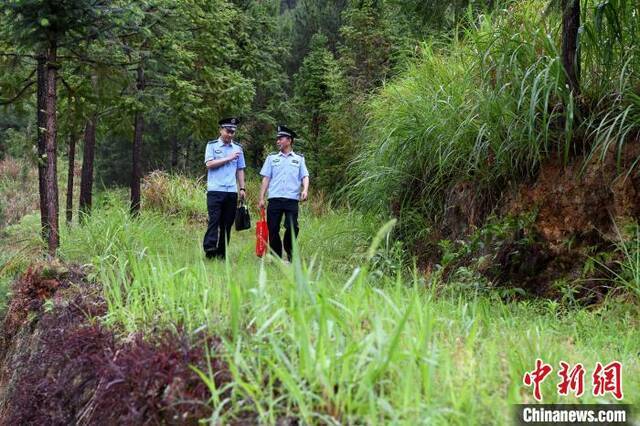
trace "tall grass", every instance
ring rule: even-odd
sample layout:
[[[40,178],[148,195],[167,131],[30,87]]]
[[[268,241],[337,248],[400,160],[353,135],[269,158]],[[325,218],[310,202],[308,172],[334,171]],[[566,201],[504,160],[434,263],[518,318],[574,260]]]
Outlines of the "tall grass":
[[[15,224],[25,215],[37,210],[38,206],[38,201],[37,172],[31,164],[27,161],[8,157],[0,160],[0,232],[6,227],[10,225]]]
[[[616,260],[617,268],[613,269],[599,262],[614,278],[616,287],[640,300],[640,224],[636,223],[629,223],[622,232],[616,224],[616,231],[618,236],[618,240],[616,250],[619,256],[619,260]]]
[[[386,85],[370,102],[368,121],[361,153],[352,166],[354,181],[352,197],[359,205],[372,209],[434,220],[441,216],[447,191],[459,182],[472,181],[478,190],[500,192],[506,184],[534,174],[542,161],[554,155],[565,162],[586,150],[592,155],[606,153],[610,144],[620,148],[638,128],[640,67],[637,29],[640,23],[637,3],[622,0],[597,4],[589,0],[584,8],[584,29],[581,37],[582,61],[582,95],[576,99],[568,90],[559,56],[560,22],[557,14],[544,15],[548,1],[530,0],[523,2],[512,2],[509,7],[469,23],[462,37],[443,43],[428,43],[423,46],[422,57],[399,78]]]
[[[210,350],[210,356],[225,359],[234,381],[218,389],[214,379],[219,372],[212,369],[199,372],[212,393],[213,416],[209,422],[225,424],[248,417],[261,424],[273,424],[291,417],[307,424],[510,424],[511,404],[532,401],[531,391],[521,385],[524,372],[532,369],[537,356],[556,366],[560,360],[592,366],[613,356],[624,364],[625,402],[638,402],[640,367],[636,355],[638,310],[625,304],[604,305],[598,311],[564,311],[554,304],[534,303],[507,304],[497,299],[450,293],[436,295],[418,271],[399,268],[393,274],[375,275],[373,262],[390,228],[377,232],[380,224],[358,214],[335,211],[323,217],[311,217],[303,204],[299,253],[291,266],[274,259],[257,259],[253,253],[254,236],[248,232],[233,233],[227,262],[206,262],[200,250],[202,229],[185,218],[171,220],[146,210],[134,221],[126,213],[126,199],[118,203],[111,199],[84,226],[71,228],[63,240],[62,254],[69,260],[96,262],[96,277],[104,283],[109,312],[103,320],[125,333],[178,327],[186,333],[210,333],[223,337],[223,346]],[[569,402],[557,396],[553,379],[543,383],[544,402]],[[577,402],[605,401],[586,395]]]
[[[19,274],[23,272],[30,263],[40,257],[40,251],[42,247],[38,229],[39,217],[30,214],[38,209],[38,196],[37,171],[29,161],[7,157],[0,160],[0,313],[4,310],[11,281]]]
[[[142,195],[145,208],[159,212],[169,216],[180,216],[187,217],[195,221],[206,222],[207,218],[206,207],[202,202],[202,195],[205,191],[205,184],[203,180],[199,179],[194,182],[193,180],[181,175],[172,175],[160,170],[151,173],[143,178],[142,189]]]

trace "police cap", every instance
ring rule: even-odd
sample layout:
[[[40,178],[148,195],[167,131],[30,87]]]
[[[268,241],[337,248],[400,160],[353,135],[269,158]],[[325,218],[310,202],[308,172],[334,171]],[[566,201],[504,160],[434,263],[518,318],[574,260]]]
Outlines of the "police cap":
[[[220,127],[226,128],[235,131],[240,123],[240,122],[239,118],[233,117],[229,117],[231,118],[225,118],[220,120],[219,123]]]
[[[277,136],[278,138],[282,136],[287,136],[293,139],[297,138],[297,134],[292,130],[283,125],[278,125],[277,128]]]

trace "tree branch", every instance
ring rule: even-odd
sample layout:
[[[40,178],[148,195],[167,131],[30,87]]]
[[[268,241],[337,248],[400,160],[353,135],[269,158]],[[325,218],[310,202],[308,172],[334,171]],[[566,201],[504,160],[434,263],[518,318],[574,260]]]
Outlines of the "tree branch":
[[[58,59],[65,60],[73,60],[95,65],[108,66],[121,66],[136,65],[138,62],[104,62],[97,60],[92,59],[77,53],[70,49],[67,49],[76,56],[58,56]]]
[[[70,87],[70,86],[62,76],[59,77],[59,78],[65,88],[66,88],[68,93],[72,96],[76,95],[75,94],[75,90]]]
[[[37,82],[33,80],[32,80],[19,91],[17,95],[16,95],[12,98],[6,101],[0,101],[0,105],[8,105],[14,102],[20,98],[27,90],[27,89]]]
[[[24,54],[5,52],[0,52],[0,56],[4,56],[20,58],[25,58],[37,59],[37,56],[35,55],[28,54]]]

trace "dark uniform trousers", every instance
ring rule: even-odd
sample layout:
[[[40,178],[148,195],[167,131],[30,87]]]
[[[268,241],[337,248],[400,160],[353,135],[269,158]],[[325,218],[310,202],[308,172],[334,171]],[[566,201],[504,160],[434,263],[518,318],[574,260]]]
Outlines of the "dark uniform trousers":
[[[208,227],[204,237],[203,248],[208,257],[216,257],[225,258],[226,246],[229,242],[231,229],[234,223],[238,196],[236,192],[208,191],[207,196],[208,220]]]
[[[279,233],[283,215],[285,219],[284,249],[288,256],[289,261],[292,259],[292,233],[294,238],[298,235],[299,231],[298,222],[298,200],[285,198],[271,198],[268,200],[267,213],[267,224],[269,232],[269,244],[271,248],[278,256],[282,257],[282,253],[283,243],[280,238]]]

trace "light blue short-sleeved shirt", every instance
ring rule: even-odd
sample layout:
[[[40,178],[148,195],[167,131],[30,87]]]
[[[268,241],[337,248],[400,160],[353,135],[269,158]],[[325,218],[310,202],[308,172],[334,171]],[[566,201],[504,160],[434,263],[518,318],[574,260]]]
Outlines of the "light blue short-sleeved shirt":
[[[236,177],[236,171],[246,167],[244,156],[241,146],[232,141],[230,144],[226,144],[219,139],[208,142],[205,153],[205,163],[211,160],[221,159],[230,155],[234,152],[240,152],[240,156],[237,159],[222,165],[217,168],[209,168],[207,178],[207,191],[237,192]]]
[[[291,151],[287,154],[281,152],[270,154],[267,158],[260,172],[261,175],[270,179],[268,190],[268,198],[285,198],[299,200],[302,180],[304,177],[309,176],[304,157]]]

